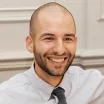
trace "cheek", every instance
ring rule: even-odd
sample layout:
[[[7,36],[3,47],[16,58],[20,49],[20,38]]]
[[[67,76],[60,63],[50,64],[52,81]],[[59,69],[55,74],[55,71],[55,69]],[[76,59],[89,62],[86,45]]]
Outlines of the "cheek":
[[[70,53],[74,55],[76,51],[76,45],[75,44],[71,44],[67,46],[67,48]]]
[[[48,43],[45,43],[41,42],[42,43],[37,43],[35,48],[36,50],[37,51],[42,53],[46,53],[47,52],[52,48],[52,44]]]

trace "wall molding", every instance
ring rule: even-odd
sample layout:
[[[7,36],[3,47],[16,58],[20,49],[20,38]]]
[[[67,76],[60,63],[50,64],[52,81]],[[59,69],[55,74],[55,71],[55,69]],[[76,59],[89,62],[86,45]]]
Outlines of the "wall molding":
[[[21,52],[4,52],[0,53],[0,71],[9,70],[16,70],[14,69],[18,70],[21,69],[19,70],[24,69],[28,69],[31,65],[33,61],[33,56],[27,52],[23,51],[19,51]]]
[[[100,49],[102,50],[82,50],[77,52],[76,55],[75,59],[73,63],[73,65],[77,65],[83,67],[85,69],[93,68],[104,69],[104,50]]]
[[[25,21],[26,22],[27,20],[27,23],[30,19],[31,15],[33,12],[33,11],[37,9],[37,7],[33,8],[34,7],[29,7],[25,8],[0,8],[0,22],[19,22],[23,21],[21,22]]]
[[[100,10],[100,16],[98,20],[99,21],[104,21],[104,0],[99,0],[100,4],[99,6]]]
[[[0,71],[9,70],[15,70],[15,69],[17,70],[24,69],[24,70],[29,68],[33,62],[33,57],[30,53],[24,52],[10,52],[6,53],[0,53]],[[77,51],[76,56],[73,62],[73,65],[77,65],[83,67],[84,69],[91,68],[97,68],[99,69],[104,68],[104,50],[79,50],[81,51]]]

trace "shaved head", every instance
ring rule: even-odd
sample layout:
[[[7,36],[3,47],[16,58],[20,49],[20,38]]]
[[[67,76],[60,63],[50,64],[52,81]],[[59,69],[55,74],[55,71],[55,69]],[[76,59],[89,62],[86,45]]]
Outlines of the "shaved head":
[[[76,27],[74,19],[72,15],[66,8],[59,4],[54,2],[50,2],[41,6],[37,9],[36,9],[32,15],[30,22],[30,34],[31,35],[27,36],[26,41],[27,48],[29,51],[30,52],[34,54],[34,59],[35,65],[34,67],[35,71],[40,78],[44,80],[50,84],[54,86],[56,86],[58,85],[71,64],[75,56],[77,39],[76,34]],[[54,78],[58,80],[56,82],[54,79]]]
[[[41,19],[44,18],[44,19],[48,17],[49,18],[55,19],[54,18],[58,20],[59,19],[60,21],[60,18],[68,17],[73,23],[74,27],[75,34],[76,32],[76,27],[74,19],[72,15],[66,8],[59,4],[55,2],[51,2],[46,4],[45,4],[41,6],[37,9],[35,10],[31,17],[30,24],[30,34],[32,37],[36,35],[37,30],[38,30]]]

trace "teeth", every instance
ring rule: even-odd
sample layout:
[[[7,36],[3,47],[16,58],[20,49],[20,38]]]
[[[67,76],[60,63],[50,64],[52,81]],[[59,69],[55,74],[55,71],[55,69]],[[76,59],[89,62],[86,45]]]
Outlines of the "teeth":
[[[55,59],[51,58],[52,61],[57,62],[61,62],[65,60],[63,59]]]

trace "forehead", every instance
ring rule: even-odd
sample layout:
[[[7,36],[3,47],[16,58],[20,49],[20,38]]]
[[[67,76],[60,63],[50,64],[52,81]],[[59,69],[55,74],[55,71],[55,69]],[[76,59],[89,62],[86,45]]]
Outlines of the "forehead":
[[[75,25],[72,17],[70,16],[72,15],[70,15],[66,13],[66,14],[58,12],[42,12],[38,17],[37,32],[38,34],[42,34],[46,32],[48,33],[57,34],[69,34],[70,33],[75,34]]]

